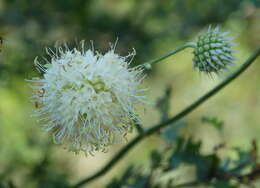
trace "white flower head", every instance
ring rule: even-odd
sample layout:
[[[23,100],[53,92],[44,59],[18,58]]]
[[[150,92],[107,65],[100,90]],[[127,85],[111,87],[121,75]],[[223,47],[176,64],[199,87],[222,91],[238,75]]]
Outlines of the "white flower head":
[[[110,145],[121,140],[131,129],[136,118],[135,113],[135,103],[143,103],[144,96],[139,95],[142,90],[140,84],[144,77],[142,69],[138,67],[132,68],[128,68],[131,61],[127,61],[129,57],[134,57],[134,53],[124,57],[120,56],[115,53],[113,48],[103,55],[99,53],[94,54],[93,50],[77,49],[70,50],[67,48],[59,48],[55,53],[48,49],[48,53],[51,57],[51,61],[44,65],[40,64],[36,58],[35,63],[37,67],[43,72],[43,78],[30,80],[34,83],[32,86],[36,92],[32,99],[37,103],[36,116],[40,117],[39,121],[41,121],[46,131],[52,132],[56,143],[62,144],[68,149],[77,153],[81,150],[87,154],[91,154],[95,151],[104,151]]]

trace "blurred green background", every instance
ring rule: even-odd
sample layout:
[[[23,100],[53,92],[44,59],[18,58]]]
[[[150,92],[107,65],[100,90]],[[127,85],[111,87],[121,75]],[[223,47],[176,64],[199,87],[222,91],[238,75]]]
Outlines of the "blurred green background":
[[[139,64],[163,54],[168,51],[177,47],[185,42],[195,40],[197,35],[210,24],[221,26],[223,30],[229,30],[235,38],[238,59],[236,68],[245,60],[260,42],[260,0],[126,0],[47,0],[43,1],[31,0],[0,0],[0,33],[5,38],[0,58],[0,182],[4,185],[23,187],[62,187],[69,183],[73,183],[94,172],[109,160],[117,150],[125,144],[110,147],[108,153],[98,153],[93,157],[86,157],[82,154],[78,155],[65,151],[62,147],[52,144],[52,137],[47,133],[43,132],[31,115],[35,107],[30,101],[31,90],[25,80],[38,74],[34,66],[33,61],[36,56],[41,57],[45,55],[44,47],[51,47],[58,43],[66,42],[71,46],[84,39],[91,46],[89,41],[93,40],[95,48],[103,52],[109,49],[109,42],[113,43],[119,38],[116,50],[120,55],[126,55],[134,48],[137,54],[133,62]],[[260,122],[259,118],[260,108],[260,59],[239,78],[216,96],[184,119],[190,124],[183,132],[203,141],[203,152],[210,152],[214,146],[220,143],[226,143],[227,147],[237,146],[243,148],[247,148],[253,138],[260,143]],[[147,93],[149,102],[155,103],[163,94],[166,87],[171,86],[173,90],[171,101],[171,115],[175,114],[218,83],[229,73],[224,74],[221,78],[210,79],[192,70],[192,51],[188,49],[156,65],[147,75],[144,85],[150,89]],[[156,136],[152,136],[144,141],[130,152],[110,173],[88,187],[102,187],[115,176],[119,176],[126,166],[133,163],[147,166],[149,153],[152,149],[161,147],[162,140]],[[201,125],[200,118],[204,116],[216,116],[225,122],[223,134],[219,134],[211,127]],[[160,121],[160,116],[154,105],[148,105],[142,115],[144,126],[148,127]],[[137,133],[133,133],[128,136],[129,140]]]

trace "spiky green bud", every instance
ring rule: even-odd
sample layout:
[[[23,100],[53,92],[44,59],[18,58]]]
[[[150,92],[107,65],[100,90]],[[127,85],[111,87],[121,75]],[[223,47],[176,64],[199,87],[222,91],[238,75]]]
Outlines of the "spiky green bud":
[[[228,33],[219,31],[219,28],[217,27],[213,30],[210,26],[208,30],[208,31],[198,37],[198,40],[195,46],[194,51],[193,66],[202,72],[209,73],[207,74],[215,73],[217,74],[223,70],[228,70],[228,66],[231,65],[235,58],[232,54],[233,50],[231,48],[235,44],[231,42],[232,38],[227,36]]]

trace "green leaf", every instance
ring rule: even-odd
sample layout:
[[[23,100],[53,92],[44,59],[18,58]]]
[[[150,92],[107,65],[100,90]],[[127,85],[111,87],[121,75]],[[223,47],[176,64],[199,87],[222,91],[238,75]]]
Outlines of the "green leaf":
[[[229,182],[225,181],[221,181],[219,180],[217,181],[212,184],[214,188],[237,188],[237,186],[233,185],[232,186]]]
[[[210,174],[211,171],[217,168],[219,161],[218,157],[214,154],[210,155],[202,155],[200,152],[201,142],[193,142],[192,139],[184,140],[179,138],[176,149],[174,151],[169,160],[170,168],[173,169],[177,168],[181,163],[195,165],[196,169],[197,179],[200,181],[207,179]]]
[[[125,171],[120,179],[118,179],[114,178],[106,187],[108,188],[121,187],[127,183],[129,178],[133,175],[131,174],[134,174],[134,170],[135,170],[133,165],[130,165]]]
[[[238,155],[238,159],[237,160],[233,160],[233,165],[234,163],[236,167],[230,170],[230,172],[238,174],[242,172],[241,171],[247,167],[252,166],[250,165],[255,165],[256,163],[257,162],[253,160],[251,156],[251,152],[249,151],[244,151],[237,147],[235,147],[232,149],[236,151]]]
[[[138,169],[131,165],[130,165],[119,179],[114,179],[105,187],[108,188],[121,188],[130,187],[137,188],[141,188],[145,187],[149,185],[149,177],[146,175],[142,175]]]
[[[165,89],[165,92],[163,96],[159,99],[158,98],[157,104],[157,108],[158,108],[160,113],[161,119],[162,122],[168,119],[169,118],[170,104],[170,99],[172,91],[171,87],[169,87]]]
[[[157,151],[152,151],[151,156],[150,154],[151,164],[151,168],[153,169],[157,169],[155,168],[159,167],[160,164],[162,160],[162,154]]]
[[[228,171],[230,166],[231,160],[230,158],[226,158],[225,160],[224,158],[220,165],[220,169],[225,170],[223,171]]]
[[[209,117],[203,116],[201,119],[201,120],[203,123],[207,123],[213,126],[220,131],[223,129],[224,123],[223,121],[219,120],[215,117]]]
[[[190,138],[186,141],[183,139],[179,139],[177,145],[176,150],[175,150],[170,158],[170,164],[172,169],[174,169],[178,167],[181,163],[194,163],[194,162],[199,154],[199,151],[201,144],[200,142],[196,143],[193,143]]]
[[[186,121],[179,121],[175,123],[174,123],[168,127],[167,127],[161,131],[161,136],[167,141],[171,142],[175,141],[180,137],[179,133],[180,129],[186,126],[187,125],[188,125]]]

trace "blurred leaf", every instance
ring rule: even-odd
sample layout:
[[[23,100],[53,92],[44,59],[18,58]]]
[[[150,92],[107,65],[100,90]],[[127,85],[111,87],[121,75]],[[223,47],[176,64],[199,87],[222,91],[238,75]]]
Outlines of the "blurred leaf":
[[[225,160],[224,158],[220,165],[220,169],[223,169],[224,171],[228,171],[230,166],[231,160],[232,159],[226,158]]]
[[[8,181],[4,183],[0,183],[0,188],[16,188],[16,187],[12,181]]]
[[[213,126],[220,131],[223,129],[224,122],[215,117],[207,117],[205,116],[201,118],[201,120],[203,123],[207,123]]]
[[[212,184],[214,188],[237,188],[237,186],[233,185],[232,186],[229,182],[217,180],[217,181]]]
[[[177,122],[172,124],[161,131],[160,135],[169,142],[172,143],[172,142],[177,140],[180,136],[179,133],[180,129],[188,125],[188,123],[182,120],[181,120]]]
[[[172,91],[172,89],[173,88],[169,87],[165,89],[165,92],[163,96],[159,99],[158,99],[157,103],[157,107],[160,113],[160,118],[162,122],[168,119],[169,118],[170,104],[170,99]]]
[[[160,113],[161,121],[162,122],[167,120],[168,118],[169,120],[170,104],[170,100],[172,92],[172,88],[170,86],[166,88],[165,91],[164,95],[157,101],[157,107]],[[170,143],[176,140],[179,136],[179,129],[187,125],[187,124],[185,121],[181,120],[177,122],[176,122],[165,128],[160,132],[160,135]]]
[[[257,164],[254,158],[252,158],[252,150],[247,151],[243,151],[241,148],[235,147],[232,149],[236,151],[238,155],[238,159],[237,160],[233,160],[233,162],[236,167],[230,170],[230,172],[238,174],[240,174],[245,168],[253,165],[254,167]]]
[[[218,157],[214,154],[210,155],[202,155],[200,152],[201,142],[193,142],[192,139],[185,140],[181,139],[179,139],[179,141],[177,145],[177,147],[172,154],[169,160],[170,160],[170,167],[173,169],[177,168],[181,163],[191,164],[195,165],[196,169],[197,179],[200,181],[206,179],[211,175],[211,171],[217,168],[219,161]]]
[[[70,174],[70,173],[69,169],[65,169],[67,168],[65,164],[60,164],[55,161],[52,160],[50,156],[50,148],[47,148],[47,150],[44,157],[42,161],[41,161],[32,169],[30,178],[34,179],[35,182],[36,180],[37,186],[39,188],[47,188],[45,187],[52,188],[66,188],[70,187],[69,185],[68,178]],[[60,166],[63,166],[63,169],[59,169]]]
[[[133,165],[130,165],[125,171],[118,181],[118,179],[113,179],[111,183],[107,185],[107,188],[121,187],[126,184],[126,181],[127,183],[129,176],[130,178],[133,173],[134,175],[134,170],[135,170]]]
[[[237,161],[236,159],[236,163],[239,164],[247,161],[251,161],[250,151],[244,151],[240,148],[236,147],[232,148],[236,151],[239,157]]]
[[[149,176],[141,175],[141,174],[138,169],[131,165],[125,170],[125,171],[121,177],[116,179],[114,179],[105,187],[110,188],[142,188],[146,187],[149,178],[147,177]]]
[[[153,166],[150,168],[155,169],[159,167],[162,160],[162,156],[163,157],[158,151],[152,151],[150,159],[151,159],[151,164],[152,162],[151,166]]]

